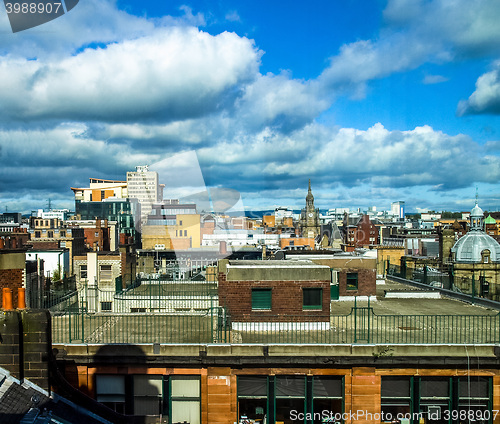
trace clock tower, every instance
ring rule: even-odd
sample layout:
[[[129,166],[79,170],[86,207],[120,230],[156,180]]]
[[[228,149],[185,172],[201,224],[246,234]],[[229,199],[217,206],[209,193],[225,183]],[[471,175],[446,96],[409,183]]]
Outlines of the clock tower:
[[[311,182],[309,178],[309,183],[308,192],[306,198],[306,206],[301,212],[300,222],[299,224],[302,237],[316,238],[320,234],[319,209],[314,208],[314,197],[311,190]]]

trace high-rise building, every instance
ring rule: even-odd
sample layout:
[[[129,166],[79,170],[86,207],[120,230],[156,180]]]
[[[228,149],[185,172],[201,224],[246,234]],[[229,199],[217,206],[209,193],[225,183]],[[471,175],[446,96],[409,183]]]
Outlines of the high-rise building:
[[[143,224],[147,221],[147,217],[151,211],[153,204],[161,201],[163,197],[163,189],[164,185],[159,184],[158,173],[154,171],[149,171],[149,167],[147,165],[143,166],[137,166],[136,171],[127,172],[127,182],[128,198],[137,199],[141,206],[141,221]]]
[[[400,220],[404,220],[405,216],[405,202],[403,201],[399,201],[391,203],[391,211],[392,215],[396,217]]]

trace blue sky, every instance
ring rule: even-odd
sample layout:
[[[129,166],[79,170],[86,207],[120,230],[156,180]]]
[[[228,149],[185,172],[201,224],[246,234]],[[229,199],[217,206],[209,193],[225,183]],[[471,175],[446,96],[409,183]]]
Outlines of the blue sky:
[[[174,162],[179,153],[195,152],[206,186],[238,190],[247,209],[267,209],[276,206],[303,207],[310,177],[318,208],[344,207],[389,209],[391,201],[406,200],[407,210],[471,210],[477,185],[482,209],[500,210],[500,3],[496,0],[404,0],[279,2],[183,1],[132,1],[80,0],[79,5],[62,17],[41,26],[13,34],[3,9],[0,13],[0,211],[24,211],[44,207],[50,197],[53,207],[74,207],[71,187],[88,185],[88,177],[121,179],[137,165]],[[192,192],[195,183],[187,171],[166,186],[166,193]]]

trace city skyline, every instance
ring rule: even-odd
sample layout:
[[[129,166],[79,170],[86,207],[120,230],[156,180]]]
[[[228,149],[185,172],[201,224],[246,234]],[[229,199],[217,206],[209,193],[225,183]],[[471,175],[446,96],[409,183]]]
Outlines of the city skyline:
[[[500,209],[500,88],[499,4],[494,1],[428,1],[408,0],[328,2],[287,2],[286,7],[267,2],[237,3],[223,0],[215,4],[202,0],[185,2],[121,1],[83,1],[69,13],[45,25],[12,34],[6,14],[0,14],[0,158],[0,211],[28,211],[44,207],[50,197],[54,208],[75,208],[70,187],[86,186],[89,177],[122,180],[139,165],[166,164],[180,153],[196,152],[196,178],[186,173],[170,179],[163,197],[168,198],[185,186],[188,193],[202,186],[237,190],[246,209],[265,210],[279,206],[302,209],[310,177],[316,206],[322,209],[340,207],[389,209],[392,202],[404,200],[409,213],[424,210],[469,211],[475,203],[475,186],[479,187],[479,203],[484,210]]]

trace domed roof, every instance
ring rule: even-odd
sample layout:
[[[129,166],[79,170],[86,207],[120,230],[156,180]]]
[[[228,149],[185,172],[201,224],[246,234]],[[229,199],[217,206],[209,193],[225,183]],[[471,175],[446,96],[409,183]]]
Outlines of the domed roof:
[[[481,253],[485,250],[490,250],[490,258],[491,262],[500,262],[500,244],[494,239],[492,237],[481,231],[470,231],[458,240],[450,251],[455,252],[455,262],[461,262],[478,263],[482,262],[482,257]]]
[[[485,224],[496,224],[496,220],[490,215],[488,215],[488,216],[484,221]]]
[[[470,227],[469,232],[457,241],[451,250],[455,255],[455,262],[479,263],[483,261],[482,256],[482,252],[489,249],[491,262],[500,262],[500,244],[493,238],[484,232],[483,220],[484,214],[483,210],[478,205],[476,199],[476,203],[470,214]]]
[[[470,216],[473,217],[483,217],[484,215],[484,214],[483,210],[479,207],[477,203],[476,204],[472,210],[471,211]]]

